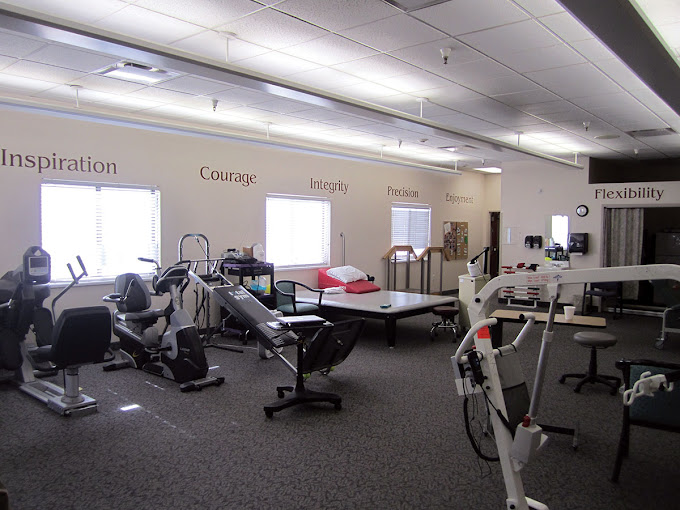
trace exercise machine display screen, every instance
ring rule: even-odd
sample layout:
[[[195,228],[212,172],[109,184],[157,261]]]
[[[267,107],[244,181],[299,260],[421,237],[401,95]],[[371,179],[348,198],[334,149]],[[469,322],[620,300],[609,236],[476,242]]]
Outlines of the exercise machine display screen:
[[[24,281],[36,284],[44,284],[50,282],[50,257],[48,253],[39,249],[29,249],[24,255]]]

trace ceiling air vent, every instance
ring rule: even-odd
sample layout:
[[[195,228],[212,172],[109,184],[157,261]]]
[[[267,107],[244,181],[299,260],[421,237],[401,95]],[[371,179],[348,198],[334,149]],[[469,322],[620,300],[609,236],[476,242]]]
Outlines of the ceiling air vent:
[[[671,128],[660,128],[658,129],[651,129],[632,131],[627,132],[627,134],[637,139],[653,137],[669,135],[677,134],[677,132]]]

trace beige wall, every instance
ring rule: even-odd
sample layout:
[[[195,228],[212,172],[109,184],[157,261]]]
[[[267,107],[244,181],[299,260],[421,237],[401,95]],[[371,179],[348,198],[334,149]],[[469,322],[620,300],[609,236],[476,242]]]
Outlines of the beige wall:
[[[23,252],[30,245],[40,245],[40,184],[43,178],[158,185],[161,191],[162,217],[162,265],[177,261],[177,242],[184,233],[204,233],[210,241],[212,256],[227,248],[238,248],[265,241],[264,201],[267,193],[329,196],[332,203],[331,265],[340,265],[342,259],[340,231],[346,235],[346,262],[376,276],[378,285],[384,285],[385,267],[381,258],[390,247],[390,206],[397,201],[431,204],[432,208],[432,245],[441,247],[444,220],[468,221],[470,225],[470,252],[478,252],[488,240],[488,212],[489,194],[486,176],[474,172],[459,176],[396,165],[323,155],[275,146],[200,135],[183,134],[27,111],[1,109],[0,149],[5,149],[5,161],[0,160],[0,212],[3,216],[2,229],[3,248],[0,254],[0,267],[4,271],[18,267]],[[92,161],[115,162],[116,175],[63,170],[11,167],[7,158],[10,153],[72,159],[91,157]],[[209,166],[211,170],[242,172],[256,175],[256,183],[247,186],[232,182],[206,181],[199,175],[202,166]],[[62,302],[63,306],[93,304],[111,289],[111,285],[75,288]],[[466,272],[464,260],[444,262],[444,290],[457,288],[457,276]],[[311,189],[311,178],[348,185],[347,193],[329,193]],[[291,277],[310,284],[316,285],[316,270],[277,272],[277,278]],[[388,195],[388,186],[417,190],[418,198],[401,198]],[[439,261],[434,259],[432,284],[435,291],[439,284]],[[419,282],[418,264],[413,264],[411,287]],[[447,194],[469,198],[466,203],[447,200]]]
[[[588,184],[588,161],[586,157],[583,170],[565,168],[550,164],[527,162],[504,163],[501,203],[502,207],[501,232],[502,237],[510,227],[513,234],[511,243],[501,241],[501,265],[515,265],[520,262],[542,264],[544,260],[544,250],[525,248],[523,242],[526,235],[545,235],[545,217],[553,214],[568,215],[570,232],[584,232],[589,234],[589,248],[586,256],[572,255],[570,262],[572,269],[601,267],[604,207],[667,207],[680,205],[680,182],[596,184]],[[629,188],[635,191],[641,187],[662,190],[661,199],[649,197],[629,197]],[[582,286],[573,286],[563,291],[559,301],[573,302],[574,296],[582,295]],[[584,217],[577,216],[575,210],[580,203],[588,206],[589,214]]]

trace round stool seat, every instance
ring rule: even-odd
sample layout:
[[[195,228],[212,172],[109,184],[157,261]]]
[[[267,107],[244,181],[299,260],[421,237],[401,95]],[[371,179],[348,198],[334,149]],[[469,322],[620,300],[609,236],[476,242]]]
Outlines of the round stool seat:
[[[454,307],[450,306],[435,306],[432,310],[435,315],[438,315],[444,318],[453,318],[459,314],[459,310]]]
[[[595,331],[582,331],[574,334],[573,338],[575,342],[585,347],[605,348],[613,346],[617,343],[617,338],[613,335],[607,333]]]

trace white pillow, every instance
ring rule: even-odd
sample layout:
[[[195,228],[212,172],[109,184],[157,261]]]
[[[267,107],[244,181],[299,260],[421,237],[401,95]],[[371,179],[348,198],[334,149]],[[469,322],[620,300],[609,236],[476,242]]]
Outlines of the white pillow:
[[[332,277],[345,283],[349,283],[360,280],[367,280],[368,278],[366,274],[359,270],[351,266],[342,266],[340,267],[332,268],[327,271],[327,274]]]

